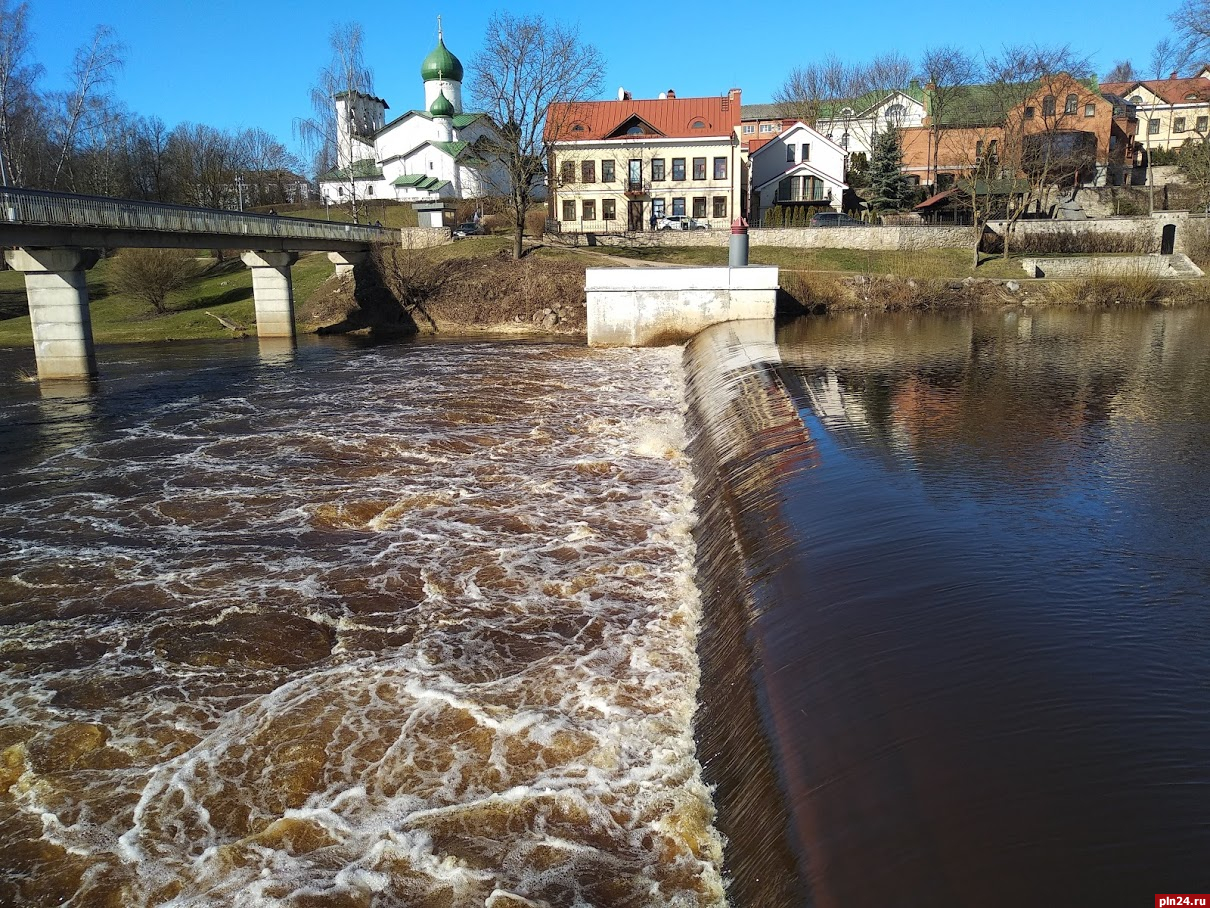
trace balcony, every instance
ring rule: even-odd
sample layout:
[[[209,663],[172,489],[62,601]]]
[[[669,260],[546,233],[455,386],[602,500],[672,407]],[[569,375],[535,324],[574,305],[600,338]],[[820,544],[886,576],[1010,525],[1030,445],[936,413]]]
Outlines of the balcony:
[[[624,187],[624,192],[626,196],[633,197],[642,196],[650,193],[650,185],[648,181],[643,179],[637,180],[626,180]]]

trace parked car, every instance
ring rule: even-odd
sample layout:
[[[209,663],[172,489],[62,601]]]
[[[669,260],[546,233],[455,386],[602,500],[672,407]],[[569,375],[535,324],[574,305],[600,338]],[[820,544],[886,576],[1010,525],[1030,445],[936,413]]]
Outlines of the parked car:
[[[659,219],[657,222],[657,229],[664,230],[683,230],[704,229],[708,229],[708,222],[704,221],[700,221],[690,217],[681,215],[671,215]]]
[[[486,232],[480,224],[475,222],[467,222],[457,226],[452,233],[455,238],[465,238],[469,236],[484,235]]]
[[[810,218],[809,225],[813,227],[858,227],[867,226],[861,222],[843,213],[835,212],[821,212],[815,214]]]

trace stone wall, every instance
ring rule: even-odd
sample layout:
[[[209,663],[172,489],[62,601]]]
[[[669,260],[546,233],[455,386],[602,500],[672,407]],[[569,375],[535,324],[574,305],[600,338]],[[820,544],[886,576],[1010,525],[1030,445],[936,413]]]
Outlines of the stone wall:
[[[1164,227],[1170,224],[1176,227],[1175,252],[1189,253],[1193,244],[1210,229],[1210,224],[1205,217],[1198,215],[1191,216],[1189,212],[1163,211],[1148,217],[1118,217],[1081,221],[1028,220],[1018,221],[1013,231],[1015,237],[1048,233],[1081,232],[1100,234],[1115,234],[1140,238],[1144,245],[1151,245],[1139,251],[1159,251]],[[1002,234],[1006,224],[1002,221],[991,221],[988,226],[994,232]]]
[[[447,227],[406,227],[400,229],[402,247],[408,249],[420,249],[440,246],[452,242],[451,230]]]
[[[749,234],[749,247],[844,248],[879,250],[939,248],[965,248],[970,246],[972,236],[970,227],[921,226],[881,226],[836,228],[814,227],[782,228],[751,228]],[[696,230],[692,231],[647,231],[630,234],[562,234],[561,241],[569,245],[646,247],[727,247],[731,233],[727,230]]]
[[[1148,275],[1163,278],[1185,278],[1202,276],[1201,270],[1180,253],[1174,256],[1148,255],[1135,255],[1057,258],[1035,257],[1022,258],[1022,265],[1026,273],[1031,277],[1059,278],[1131,276]]]

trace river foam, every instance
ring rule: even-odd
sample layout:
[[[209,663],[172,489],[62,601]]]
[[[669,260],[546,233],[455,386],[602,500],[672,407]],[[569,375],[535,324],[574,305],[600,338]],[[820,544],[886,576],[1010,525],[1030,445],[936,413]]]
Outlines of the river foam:
[[[120,378],[110,379],[72,443],[56,442],[3,480],[0,498],[0,787],[0,842],[8,859],[0,900],[75,899],[78,905],[721,905],[721,847],[690,734],[697,686],[692,477],[683,451],[680,350],[590,351],[576,346],[427,344],[356,352],[304,344],[293,368],[248,363],[189,377],[165,367],[149,409]]]

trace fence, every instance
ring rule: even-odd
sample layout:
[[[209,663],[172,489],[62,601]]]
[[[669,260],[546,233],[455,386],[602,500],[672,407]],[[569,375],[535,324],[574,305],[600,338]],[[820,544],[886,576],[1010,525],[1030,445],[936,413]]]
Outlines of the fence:
[[[307,219],[288,218],[113,198],[0,187],[0,224],[39,225],[129,230],[168,233],[192,233],[241,237],[273,237],[287,239],[309,239],[364,243],[393,242],[398,241],[398,231]]]

